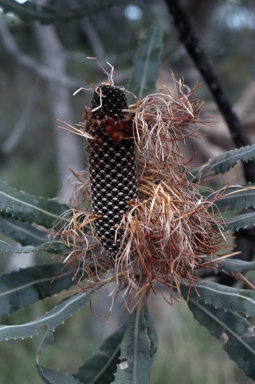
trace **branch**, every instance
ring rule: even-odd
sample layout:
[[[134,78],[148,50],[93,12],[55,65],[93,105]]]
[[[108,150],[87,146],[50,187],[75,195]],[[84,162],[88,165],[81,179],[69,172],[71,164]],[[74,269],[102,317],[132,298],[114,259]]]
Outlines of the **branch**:
[[[38,80],[35,85],[33,90],[19,119],[14,128],[10,134],[1,146],[1,150],[4,155],[10,155],[18,144],[25,130],[28,125],[32,115],[35,109],[40,96],[41,96],[42,85],[42,81]]]
[[[44,65],[39,63],[29,56],[20,50],[12,36],[2,17],[0,17],[0,35],[2,38],[3,44],[6,51],[12,58],[24,67],[29,70],[36,74],[37,76],[47,80],[52,80],[57,81],[66,86],[70,88],[76,89],[80,87],[84,82],[84,81],[62,75],[57,72],[51,71],[53,70]]]
[[[81,25],[82,29],[86,36],[93,51],[93,55],[97,58],[99,62],[101,62],[105,61],[105,56],[106,58],[104,47],[99,35],[97,31],[92,22],[91,22],[89,17],[86,18],[81,21]]]
[[[10,12],[14,14],[24,20],[30,22],[38,20],[43,24],[52,24],[58,21],[66,22],[103,11],[108,9],[114,6],[124,6],[129,2],[126,0],[119,0],[117,5],[113,0],[95,1],[86,2],[84,5],[80,5],[81,1],[78,2],[77,7],[74,7],[73,2],[75,1],[70,2],[68,10],[66,7],[57,7],[54,10],[52,6],[43,5],[46,3],[39,3],[34,0],[34,5],[32,1],[27,1],[21,4],[14,0],[1,0],[0,5],[4,12]]]
[[[195,65],[205,80],[227,124],[232,136],[232,138],[237,148],[243,147],[251,144],[242,127],[242,125],[238,117],[235,113],[232,105],[215,72],[209,59],[202,48],[198,37],[194,29],[188,16],[180,4],[179,0],[166,0],[166,2],[168,9],[172,16],[175,24],[179,32],[181,41],[183,42],[190,56],[193,60]],[[243,163],[243,167],[245,178],[247,182],[255,182],[255,161],[253,160],[247,163]]]

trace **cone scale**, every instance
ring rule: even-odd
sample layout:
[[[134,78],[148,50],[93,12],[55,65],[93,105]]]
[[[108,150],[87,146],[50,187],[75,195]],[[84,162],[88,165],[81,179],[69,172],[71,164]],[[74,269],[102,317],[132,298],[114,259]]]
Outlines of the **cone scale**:
[[[121,88],[110,85],[103,84],[95,89],[91,102],[91,108],[86,110],[84,115],[85,123],[85,131],[94,139],[88,139],[87,151],[88,155],[91,190],[91,202],[93,214],[101,216],[94,221],[94,228],[96,236],[100,242],[104,250],[108,255],[116,257],[120,248],[122,233],[121,229],[118,229],[123,215],[130,207],[129,202],[137,198],[138,193],[136,169],[134,145],[134,141],[131,134],[132,126],[125,118],[122,110],[128,107],[126,96]]]

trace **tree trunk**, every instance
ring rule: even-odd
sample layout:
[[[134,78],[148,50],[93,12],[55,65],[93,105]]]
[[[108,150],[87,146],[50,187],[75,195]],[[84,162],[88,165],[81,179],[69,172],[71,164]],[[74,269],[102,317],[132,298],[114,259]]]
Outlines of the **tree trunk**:
[[[82,169],[82,157],[79,148],[77,135],[70,134],[59,128],[57,119],[60,119],[70,124],[72,121],[72,115],[70,105],[70,95],[68,89],[62,84],[56,80],[57,81],[48,81],[48,88],[49,100],[53,118],[54,129],[56,141],[56,166],[59,183],[59,201],[68,203],[72,193],[73,188],[72,183],[74,181],[74,177],[69,173],[69,168],[75,171]],[[41,52],[42,59],[45,65],[49,67],[53,73],[63,74],[65,77],[66,66],[65,57],[65,53],[59,40],[54,27],[52,26],[43,26],[38,23],[34,23],[34,30],[36,39]],[[68,184],[66,183],[67,179],[70,176]]]

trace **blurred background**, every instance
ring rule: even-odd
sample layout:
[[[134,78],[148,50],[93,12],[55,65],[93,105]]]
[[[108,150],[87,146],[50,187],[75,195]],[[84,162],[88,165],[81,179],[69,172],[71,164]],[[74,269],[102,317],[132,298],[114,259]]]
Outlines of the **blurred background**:
[[[171,82],[170,68],[178,79],[183,78],[191,89],[197,81],[201,84],[196,93],[196,97],[207,101],[203,113],[211,116],[214,123],[203,130],[203,141],[190,141],[185,150],[188,158],[193,158],[198,165],[221,153],[234,147],[227,128],[212,98],[211,94],[180,41],[171,17],[163,0],[105,1],[67,0],[41,1],[33,1],[37,6],[48,4],[56,9],[74,9],[88,4],[88,16],[47,25],[23,21],[14,15],[1,12],[0,0],[0,161],[0,177],[16,188],[36,195],[52,198],[68,203],[71,196],[73,177],[69,169],[76,171],[86,168],[85,140],[58,127],[63,125],[58,119],[72,125],[81,123],[84,107],[90,104],[91,90],[81,91],[75,97],[72,93],[81,87],[88,88],[107,80],[107,76],[94,60],[88,60],[87,57],[96,57],[101,65],[109,72],[108,61],[116,68],[115,85],[127,86],[134,56],[140,38],[149,26],[156,25],[164,31],[164,48],[158,82],[158,90]],[[210,59],[251,141],[255,143],[255,3],[251,0],[182,0],[181,2],[197,31],[203,47]],[[154,316],[160,342],[158,356],[152,371],[152,384],[177,383],[198,384],[251,383],[222,350],[220,343],[209,335],[208,331],[198,325],[189,311],[185,302],[171,307],[161,298],[153,296],[150,300],[151,310]],[[114,327],[106,325],[83,309],[56,331],[54,348],[48,347],[42,356],[42,365],[74,371]],[[31,340],[3,342],[0,346],[0,367],[1,383],[41,383],[34,369],[34,356],[40,341],[39,337]],[[5,272],[37,262],[47,262],[47,255],[13,255],[0,254],[0,271]],[[52,304],[47,300],[42,304],[36,304],[30,309],[18,312],[3,321],[4,324],[14,324],[28,321],[44,313]],[[222,178],[219,183],[233,182],[241,183],[243,179],[241,168],[237,168],[229,177]]]

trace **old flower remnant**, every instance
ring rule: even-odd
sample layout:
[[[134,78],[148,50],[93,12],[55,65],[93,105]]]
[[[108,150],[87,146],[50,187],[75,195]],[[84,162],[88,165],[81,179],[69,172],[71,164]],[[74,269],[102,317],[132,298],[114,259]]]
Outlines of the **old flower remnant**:
[[[197,269],[211,267],[215,258],[221,248],[220,243],[225,240],[217,218],[218,212],[214,210],[214,199],[218,198],[216,192],[205,198],[199,191],[199,186],[189,181],[192,168],[181,152],[179,144],[190,136],[198,136],[197,123],[203,124],[200,114],[203,103],[194,98],[195,87],[192,91],[181,81],[177,81],[173,75],[174,91],[166,87],[162,92],[148,95],[129,107],[123,88],[114,86],[112,80],[95,88],[90,107],[85,109],[83,126],[78,129],[78,134],[87,138],[87,149],[89,161],[89,178],[83,181],[80,177],[72,219],[68,225],[60,231],[62,238],[73,246],[73,250],[65,259],[66,263],[75,262],[87,273],[93,284],[100,282],[115,281],[115,292],[122,290],[128,307],[134,298],[135,302],[146,298],[155,283],[168,289],[171,301],[173,288],[180,293],[180,282],[195,285]],[[83,199],[89,202],[89,207],[86,211],[80,207]],[[95,242],[87,242],[88,226]]]

